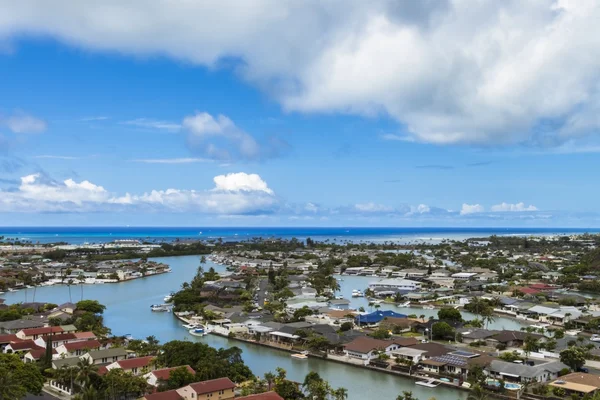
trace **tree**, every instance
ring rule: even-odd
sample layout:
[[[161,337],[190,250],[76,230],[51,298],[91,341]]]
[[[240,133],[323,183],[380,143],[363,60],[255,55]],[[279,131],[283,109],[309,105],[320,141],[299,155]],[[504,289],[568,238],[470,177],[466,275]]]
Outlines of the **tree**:
[[[488,397],[483,388],[478,384],[477,384],[472,387],[472,389],[467,398],[467,400],[486,400],[489,398]]]
[[[107,307],[101,304],[96,300],[82,300],[76,304],[76,309],[79,311],[85,311],[90,312],[94,314],[103,314],[103,313],[106,308]]]
[[[403,391],[402,395],[398,395],[396,399],[397,400],[418,400],[417,398],[413,396],[412,391]]]
[[[523,348],[525,352],[526,358],[528,358],[530,353],[532,352],[536,352],[538,351],[540,346],[539,343],[538,339],[530,335],[527,335],[524,340],[524,343]]]
[[[89,383],[93,375],[97,373],[98,367],[94,364],[88,359],[82,359],[77,362],[76,369],[75,381],[84,389]]]
[[[380,327],[372,333],[372,337],[378,339],[386,339],[390,337],[391,336],[389,330],[383,327]]]
[[[40,394],[45,380],[36,365],[32,363],[23,363],[17,355],[13,354],[0,354],[0,400],[18,400],[25,396],[27,393]]]
[[[462,316],[459,310],[456,309],[451,307],[442,307],[438,312],[438,318],[441,320],[458,321],[458,322],[462,321]]]
[[[450,338],[454,337],[454,332],[455,334],[454,328],[451,327],[448,323],[444,322],[438,322],[432,325],[432,334],[433,338],[439,339],[443,339]]]
[[[560,361],[571,368],[572,370],[577,371],[585,365],[586,358],[585,357],[586,355],[585,350],[575,346],[572,346],[560,352]]]
[[[353,327],[353,323],[351,322],[345,322],[340,325],[340,331],[343,332],[351,330]]]
[[[268,372],[264,374],[264,378],[267,383],[268,391],[272,391],[272,387],[275,381],[276,376],[275,374],[271,372]]]
[[[195,375],[190,372],[187,367],[183,366],[175,369],[171,371],[167,380],[160,380],[158,388],[159,392],[171,390],[180,388],[196,381]]]
[[[331,394],[334,399],[335,400],[346,400],[348,396],[348,392],[347,389],[343,388],[337,388],[339,389],[332,390]]]
[[[143,377],[133,375],[119,368],[115,368],[108,371],[104,376],[102,380],[102,385],[106,395],[106,397],[116,399],[123,397],[127,398],[136,397],[140,397],[148,392],[148,385],[146,381]]]

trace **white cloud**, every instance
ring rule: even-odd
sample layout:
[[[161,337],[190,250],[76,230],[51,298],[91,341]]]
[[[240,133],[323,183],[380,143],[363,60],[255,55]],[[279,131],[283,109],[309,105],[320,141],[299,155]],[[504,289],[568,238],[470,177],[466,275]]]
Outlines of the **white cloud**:
[[[384,134],[380,135],[381,140],[392,141],[411,142],[415,142],[415,138],[410,136],[393,134]]]
[[[81,159],[81,157],[71,156],[51,155],[37,155],[39,156],[35,156],[32,158],[41,159],[50,159],[69,160],[76,160]]]
[[[376,213],[377,212],[390,212],[394,211],[394,208],[392,207],[387,206],[370,202],[368,203],[363,203],[357,204],[354,206],[355,210],[362,212]]]
[[[149,129],[160,130],[170,132],[177,132],[182,129],[180,124],[168,121],[157,120],[153,119],[145,118],[138,118],[136,119],[122,122],[122,124],[136,127]]]
[[[266,182],[257,174],[249,174],[242,172],[238,173],[230,173],[226,175],[220,175],[215,177],[214,180],[216,186],[214,191],[225,191],[234,192],[247,191],[245,192],[259,191],[264,192],[269,194],[273,194],[273,191],[268,187]]]
[[[212,161],[207,159],[201,158],[170,158],[168,159],[136,159],[131,161],[142,163],[157,164],[179,164],[196,163],[208,162]]]
[[[475,204],[471,205],[469,204],[463,203],[461,208],[460,215],[466,215],[476,213],[481,213],[485,211],[484,207],[483,206],[479,204]]]
[[[491,206],[491,211],[496,212],[515,212],[534,211],[538,211],[538,208],[533,205],[526,206],[523,202],[520,202],[515,204],[507,203],[503,202],[503,203],[496,205]]]
[[[25,113],[19,112],[4,118],[0,118],[0,124],[5,125],[8,129],[14,133],[20,134],[35,133],[40,133],[45,131],[47,127],[46,122],[41,119]]]
[[[163,55],[210,67],[220,66],[222,61],[238,60],[237,69],[243,77],[279,100],[287,109],[310,112],[339,112],[365,115],[386,114],[400,122],[419,140],[436,143],[499,143],[528,142],[559,144],[568,139],[596,132],[600,126],[598,116],[600,109],[600,8],[595,0],[526,1],[522,0],[464,2],[459,0],[417,1],[296,1],[275,0],[200,2],[146,1],[105,0],[101,3],[35,0],[3,1],[0,23],[0,42],[26,35],[48,36],[72,45],[99,51],[117,51],[134,55]],[[539,121],[567,121],[547,133],[534,129]]]
[[[188,139],[193,148],[197,148],[208,157],[216,159],[227,160],[235,158],[240,158],[250,160],[258,159],[261,155],[261,149],[257,141],[253,137],[236,126],[232,120],[222,114],[215,117],[205,112],[200,112],[183,119],[183,126],[189,133]]]
[[[211,190],[202,191],[173,189],[155,190],[138,195],[129,193],[119,196],[108,191],[103,187],[92,183],[86,180],[79,182],[69,179],[62,182],[58,182],[40,174],[35,174],[22,177],[20,185],[13,190],[0,190],[0,211],[7,212],[87,212],[120,210],[155,211],[167,211],[215,214],[231,214],[235,215],[272,213],[278,206],[279,200],[263,180],[256,174],[238,173],[214,177],[215,187]]]

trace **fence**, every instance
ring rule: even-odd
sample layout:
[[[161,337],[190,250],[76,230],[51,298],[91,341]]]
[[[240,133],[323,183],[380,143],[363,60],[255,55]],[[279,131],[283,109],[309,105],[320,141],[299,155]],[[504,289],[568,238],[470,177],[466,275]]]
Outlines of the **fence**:
[[[49,385],[51,388],[56,390],[62,393],[69,395],[69,396],[72,395],[72,391],[69,387],[62,385],[55,381],[51,380],[49,383]]]

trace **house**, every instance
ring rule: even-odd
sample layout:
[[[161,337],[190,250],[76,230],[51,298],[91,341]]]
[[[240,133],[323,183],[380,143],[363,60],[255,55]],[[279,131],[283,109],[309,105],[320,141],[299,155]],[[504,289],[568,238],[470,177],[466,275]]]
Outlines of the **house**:
[[[575,393],[581,396],[592,396],[596,393],[600,392],[600,380],[597,375],[578,372],[574,372],[560,377],[560,378],[548,384],[550,385],[548,386],[561,388],[565,390],[567,395]]]
[[[498,331],[483,329],[471,329],[464,332],[461,332],[462,342],[468,344],[478,342],[485,341],[489,338],[493,337],[494,335],[498,334]]]
[[[185,400],[216,400],[233,399],[235,395],[234,391],[236,385],[228,378],[221,378],[194,383],[179,389],[177,389],[177,393]]]
[[[171,371],[175,370],[182,367],[187,369],[191,374],[195,375],[195,371],[188,365],[186,365],[181,367],[165,368],[152,371],[147,373],[143,376],[146,380],[150,386],[157,387],[160,380],[165,381],[169,379]]]
[[[7,345],[13,342],[18,342],[23,340],[19,338],[14,334],[8,334],[6,335],[0,335],[0,351],[4,351],[3,350],[6,346]]]
[[[49,326],[47,327],[43,327],[22,329],[17,332],[16,336],[23,340],[30,339],[34,340],[40,338],[38,337],[52,335],[64,332],[62,327],[58,326]]]
[[[522,347],[525,340],[528,336],[536,339],[540,341],[544,341],[546,337],[540,334],[518,331],[513,331],[503,330],[490,337],[486,339],[487,344],[494,347],[499,344],[503,344],[507,347]]]
[[[23,354],[23,355],[33,349],[45,349],[33,340],[24,340],[17,342],[13,342],[5,346],[3,353],[13,354],[11,353]]]
[[[154,370],[153,362],[152,361],[156,358],[152,356],[147,356],[145,357],[132,358],[116,361],[106,366],[106,369],[109,371],[113,369],[121,369],[126,372],[130,373],[134,375],[140,375],[147,372]]]
[[[127,356],[127,352],[122,348],[110,348],[108,349],[100,350],[96,350],[90,351],[82,356],[81,355],[81,359],[87,360],[91,363],[98,365],[112,363],[116,361],[124,360]]]
[[[152,394],[148,394],[141,398],[140,400],[182,400],[183,398],[178,392],[177,390],[168,390],[170,391],[158,392]]]
[[[486,372],[491,376],[495,378],[515,382],[544,382],[558,378],[558,373],[563,369],[568,367],[560,361],[554,361],[537,364],[532,366],[523,364],[519,364],[498,360],[493,360],[486,369]]]
[[[391,352],[391,357],[393,358],[412,361],[414,364],[418,364],[424,358],[427,351],[418,349],[411,347],[402,347],[398,349]]]
[[[52,361],[52,368],[54,369],[69,368],[76,367],[78,363],[81,359],[78,357],[67,357],[69,358],[64,358],[56,359]]]
[[[414,291],[420,290],[422,286],[422,283],[414,280],[402,279],[390,278],[388,279],[383,279],[379,281],[369,283],[369,288],[373,290],[380,290],[395,291],[399,290]]]
[[[89,352],[91,350],[99,350],[102,345],[98,340],[80,340],[82,341],[68,342],[56,347],[56,352],[59,356],[64,357],[78,357]]]
[[[357,358],[367,362],[377,357],[381,351],[389,356],[393,351],[403,347],[412,346],[418,343],[415,338],[401,338],[388,341],[375,339],[370,337],[363,336],[357,338],[343,346],[345,355],[348,357]]]
[[[47,342],[50,341],[53,348],[57,348],[59,346],[69,342],[76,341],[80,341],[74,333],[59,333],[61,334],[50,335],[46,335],[39,337],[43,342],[42,346],[45,347]]]
[[[10,321],[0,322],[0,333],[7,334],[15,334],[20,331],[24,329],[39,328],[46,326],[46,322],[42,321],[35,321],[28,319],[16,319],[18,320]]]
[[[369,314],[360,314],[355,317],[355,323],[360,326],[361,325],[377,325],[382,321],[387,318],[407,318],[407,315],[403,314],[396,313],[390,310],[379,310]]]
[[[57,311],[58,311],[66,313],[72,315],[75,311],[77,307],[76,308],[76,304],[68,302],[60,305],[52,312]]]
[[[457,375],[466,376],[471,368],[476,365],[483,367],[489,364],[493,359],[492,357],[482,354],[468,351],[458,350],[441,355],[429,358],[420,362],[425,372],[431,372],[439,374],[446,373]]]
[[[414,326],[419,322],[413,319],[406,318],[386,317],[381,321],[379,325],[384,328],[392,331],[396,333],[410,332],[413,326]]]
[[[471,279],[477,275],[477,273],[459,272],[460,273],[455,273],[451,275],[451,277],[457,280],[462,280],[467,281]]]
[[[46,355],[46,349],[41,347],[39,348],[31,349],[24,355],[23,360],[26,363],[31,363],[36,362],[45,357]],[[56,355],[56,350],[52,348],[52,356]]]
[[[350,301],[346,299],[333,299],[328,301],[328,303],[331,308],[342,310],[348,310],[350,305]]]

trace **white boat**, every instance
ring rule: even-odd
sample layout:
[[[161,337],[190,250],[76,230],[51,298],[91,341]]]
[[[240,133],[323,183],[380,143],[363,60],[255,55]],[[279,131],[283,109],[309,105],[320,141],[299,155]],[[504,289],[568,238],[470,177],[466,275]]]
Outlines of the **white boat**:
[[[151,309],[153,312],[170,312],[170,308],[168,306],[164,305],[153,305],[152,304]]]
[[[431,309],[429,310],[435,309],[435,307],[431,305],[427,305],[423,306],[423,309]]]
[[[303,360],[308,359],[308,352],[306,351],[302,351],[304,352],[292,354],[291,357],[296,359]]]
[[[440,382],[435,379],[430,379],[426,381],[418,381],[414,383],[417,385],[433,388],[439,386]]]
[[[194,336],[204,336],[208,334],[210,332],[204,326],[200,325],[197,326],[189,330],[189,333]]]
[[[192,329],[194,329],[198,326],[195,324],[184,324],[183,327],[189,330]]]
[[[173,294],[168,294],[170,295],[165,296],[163,300],[164,300],[165,303],[171,302],[173,299]]]
[[[410,301],[405,301],[407,302],[397,304],[397,307],[409,307],[410,305]]]
[[[352,297],[364,297],[364,295],[362,291],[354,289],[352,293]]]

